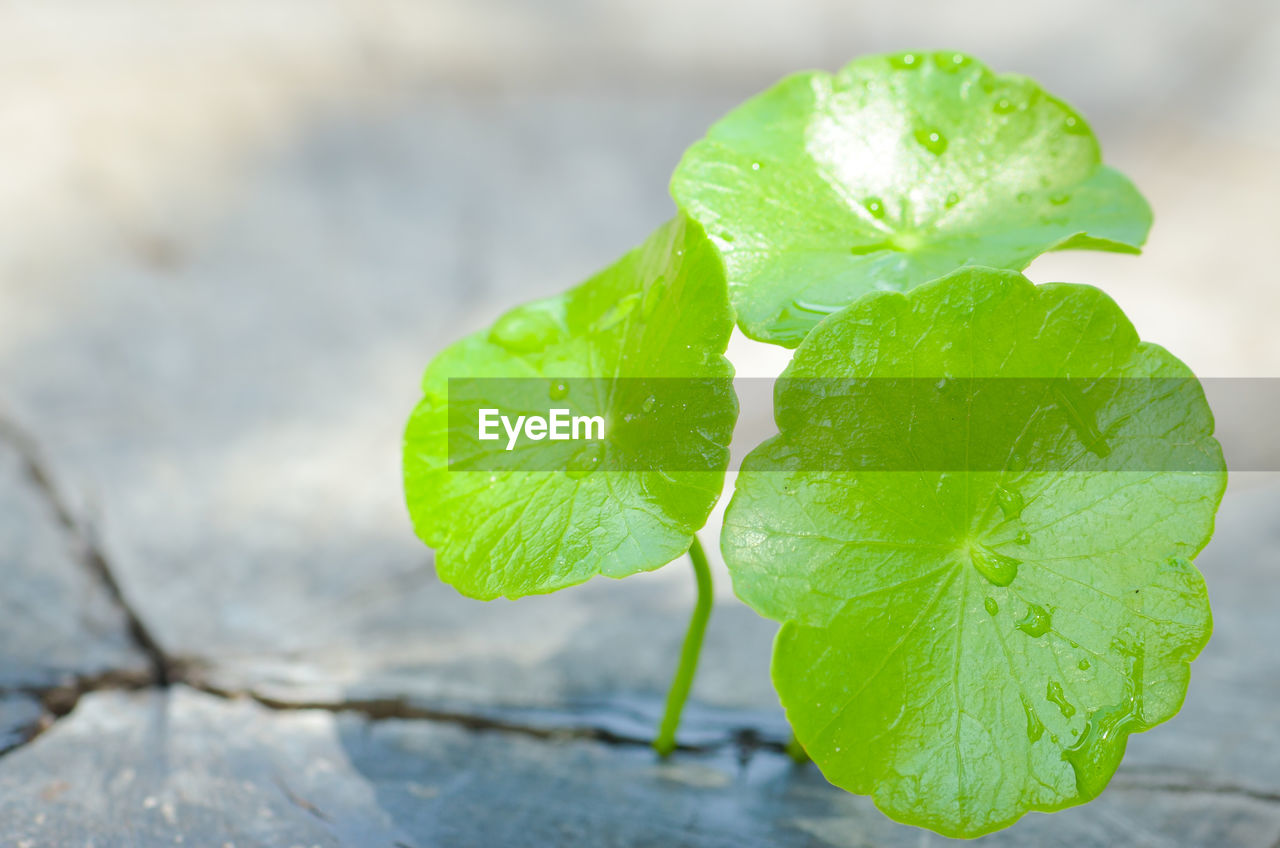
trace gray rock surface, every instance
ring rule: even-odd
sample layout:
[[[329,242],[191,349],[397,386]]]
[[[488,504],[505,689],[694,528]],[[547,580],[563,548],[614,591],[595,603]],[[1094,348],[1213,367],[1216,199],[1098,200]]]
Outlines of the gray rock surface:
[[[20,693],[0,694],[0,755],[24,743],[34,736],[50,718],[39,700],[29,695]]]
[[[128,632],[128,620],[99,576],[88,566],[84,540],[66,525],[34,470],[21,437],[0,421],[0,581],[4,585],[0,597],[0,750],[7,749],[29,738],[46,715],[36,693],[48,693],[51,700],[65,705],[68,692],[104,677],[122,681],[144,682],[150,673],[147,658],[137,649]]]
[[[660,762],[644,747],[579,740],[538,740],[519,733],[481,732],[431,721],[369,720],[356,715],[313,711],[272,712],[246,701],[227,701],[177,686],[164,693],[86,695],[76,711],[35,742],[7,756],[0,770],[0,846],[92,845],[96,848],[184,844],[270,848],[296,846],[511,846],[777,846],[932,846],[949,841],[889,822],[866,800],[831,790],[812,766],[797,767],[781,754],[760,751],[741,757],[730,749]],[[1153,790],[1120,780],[1095,804],[1051,816],[1031,815],[1008,830],[977,841],[989,846],[1187,846],[1268,844],[1280,827],[1280,807],[1275,802],[1230,792]]]

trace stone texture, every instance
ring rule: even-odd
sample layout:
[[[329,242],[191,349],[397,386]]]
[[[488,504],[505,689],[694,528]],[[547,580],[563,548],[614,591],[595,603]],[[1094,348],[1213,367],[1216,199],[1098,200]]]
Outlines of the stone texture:
[[[864,800],[831,789],[811,766],[797,767],[780,754],[760,752],[741,760],[730,750],[658,762],[645,748],[569,740],[549,741],[500,732],[479,733],[426,721],[368,721],[353,715],[314,711],[272,712],[245,701],[227,701],[176,687],[166,694],[94,693],[46,735],[0,761],[0,845],[15,848],[55,845],[129,846],[133,848],[180,844],[269,848],[293,846],[548,846],[844,846],[922,847],[949,842],[931,834],[892,824]],[[1116,786],[1091,806],[1049,816],[1031,815],[1008,830],[977,841],[986,846],[1154,846],[1267,845],[1280,830],[1280,804],[1227,793],[1159,791]]]
[[[40,702],[32,696],[20,693],[0,695],[0,755],[24,743],[36,734],[48,717]]]
[[[0,597],[0,751],[27,739],[40,720],[44,710],[30,693],[57,688],[72,688],[106,674],[140,680],[148,676],[148,663],[129,638],[125,616],[95,574],[85,565],[77,536],[65,527],[42,487],[31,476],[28,458],[20,453],[12,433],[0,425],[0,577],[4,585]]]

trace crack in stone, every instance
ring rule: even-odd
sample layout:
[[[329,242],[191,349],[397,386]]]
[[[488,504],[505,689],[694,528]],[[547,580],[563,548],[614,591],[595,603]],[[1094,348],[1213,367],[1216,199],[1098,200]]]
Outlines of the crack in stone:
[[[77,678],[72,683],[41,687],[11,687],[0,694],[25,694],[40,702],[44,714],[22,731],[22,740],[0,749],[1,757],[32,742],[73,710],[84,695],[95,691],[163,689],[179,683],[209,695],[226,699],[247,698],[272,711],[356,712],[371,721],[398,719],[428,721],[454,725],[472,732],[503,732],[545,741],[583,740],[624,747],[651,747],[652,739],[588,725],[559,727],[538,726],[482,715],[425,707],[401,698],[356,699],[340,701],[289,701],[250,691],[233,691],[210,685],[189,672],[195,667],[169,657],[127,599],[89,523],[78,519],[54,480],[33,437],[7,417],[0,415],[0,436],[17,451],[34,486],[73,541],[83,563],[124,615],[129,636],[150,662],[148,674],[116,669]],[[1280,792],[1229,783],[1146,780],[1121,774],[1112,783],[1116,788],[1177,794],[1206,794],[1236,797],[1269,804],[1280,804]],[[763,751],[788,756],[787,744],[767,738],[753,727],[732,728],[726,741],[706,744],[677,744],[676,751],[699,754],[733,750],[740,767],[745,768],[755,754]],[[325,814],[290,791],[281,781],[280,788],[291,801],[325,821]]]
[[[1190,776],[1189,781],[1159,780],[1145,780],[1138,776],[1118,774],[1111,784],[1119,789],[1157,792],[1173,794],[1201,794],[1236,797],[1268,804],[1280,804],[1280,790],[1270,790],[1227,782],[1219,783]]]
[[[124,616],[128,634],[138,650],[144,654],[150,666],[150,681],[162,687],[170,685],[173,670],[167,656],[152,633],[128,601],[89,523],[78,519],[54,479],[33,437],[8,417],[0,415],[0,437],[9,443],[22,459],[34,487],[53,512],[59,523],[72,540],[83,565],[104,589]]]
[[[250,691],[238,692],[221,689],[203,682],[192,672],[197,663],[186,664],[169,656],[128,601],[89,522],[79,519],[54,479],[35,438],[10,418],[0,413],[0,436],[17,451],[35,488],[74,543],[84,566],[97,580],[124,615],[130,639],[149,661],[150,673],[141,677],[120,670],[82,678],[71,684],[24,691],[41,702],[47,714],[24,741],[1,751],[0,755],[28,743],[74,709],[80,698],[88,692],[111,689],[166,688],[180,683],[207,694],[225,698],[248,697],[270,710],[316,710],[359,713],[371,720],[399,719],[431,721],[450,724],[475,732],[505,732],[548,741],[572,739],[593,741],[614,746],[650,747],[652,738],[619,733],[599,726],[545,727],[461,712],[421,707],[399,697],[329,702],[281,700]],[[676,750],[691,753],[708,753],[730,749],[736,751],[738,761],[744,768],[756,751],[785,752],[785,744],[766,739],[757,729],[746,727],[731,730],[726,741],[707,744],[678,744]]]
[[[150,673],[127,670],[109,670],[96,674],[79,676],[69,682],[46,686],[8,687],[0,690],[0,695],[26,695],[40,704],[41,713],[34,722],[16,729],[20,737],[15,743],[0,748],[1,757],[32,742],[75,708],[81,697],[90,692],[115,690],[128,691],[139,691],[152,687],[155,681]]]
[[[207,694],[227,699],[247,698],[268,709],[281,712],[315,710],[335,713],[348,712],[359,714],[372,721],[391,720],[418,720],[454,725],[473,732],[503,732],[546,741],[584,740],[625,747],[650,747],[653,738],[621,733],[601,727],[588,725],[556,727],[531,724],[465,712],[427,707],[394,697],[329,701],[288,700],[267,696],[250,690],[238,691],[222,688],[192,677],[186,677],[178,682]],[[745,764],[755,752],[762,750],[784,753],[785,745],[765,738],[754,728],[740,728],[730,731],[727,741],[706,744],[679,743],[676,750],[691,753],[709,753],[732,749],[738,752],[739,760]]]

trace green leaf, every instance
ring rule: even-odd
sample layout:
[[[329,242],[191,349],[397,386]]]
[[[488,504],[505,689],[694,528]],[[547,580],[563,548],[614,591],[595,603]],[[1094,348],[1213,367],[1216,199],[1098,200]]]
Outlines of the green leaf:
[[[723,356],[733,324],[722,264],[699,225],[681,215],[659,229],[639,248],[566,294],[519,307],[499,319],[489,330],[464,338],[441,353],[426,370],[423,398],[408,422],[403,454],[406,499],[418,536],[435,549],[439,576],[468,596],[485,599],[543,593],[585,581],[598,573],[616,578],[659,567],[685,553],[721,492],[737,405],[731,389],[732,367]],[[535,443],[555,451],[573,450],[554,472],[535,459],[499,470],[456,470],[450,459],[450,390],[474,407],[488,390],[492,408],[528,407],[531,394],[542,398],[542,411],[572,402],[608,421],[603,441]],[[681,412],[689,427],[673,430],[657,450],[637,435],[635,419],[652,408],[652,400],[636,393],[650,376],[680,383],[696,377],[723,389],[706,392]],[[681,458],[682,466],[670,471],[661,464],[663,452]],[[701,470],[686,470],[690,453],[702,457]]]
[[[773,678],[798,739],[829,780],[850,791],[870,795],[890,817],[954,836],[974,836],[1008,825],[1029,810],[1051,811],[1085,801],[1102,791],[1123,755],[1127,737],[1172,717],[1183,702],[1191,661],[1207,642],[1212,625],[1205,587],[1191,560],[1209,540],[1226,475],[1209,408],[1191,371],[1161,348],[1142,342],[1117,305],[1095,288],[1062,284],[1037,287],[1015,272],[968,267],[910,292],[873,294],[821,323],[798,349],[775,394],[778,434],[748,455],[726,515],[722,544],[737,594],[759,613],[784,623],[774,645]],[[882,411],[869,401],[836,402],[849,380],[936,386],[938,401],[894,389]],[[840,434],[853,449],[824,467],[796,459],[822,430]],[[1045,388],[1030,407],[1023,393],[993,390],[1004,383]],[[1197,456],[1199,471],[1166,471],[1149,460],[1164,453],[1174,469]],[[918,465],[883,471],[883,456],[922,457]],[[982,457],[980,471],[964,471],[970,457]]]
[[[1131,182],[1102,163],[1098,144],[1084,118],[1024,76],[997,75],[964,54],[941,52],[874,56],[856,60],[835,75],[814,71],[791,76],[731,112],[688,150],[672,178],[671,191],[679,206],[702,224],[722,251],[741,328],[749,337],[794,348],[820,319],[873,290],[906,290],[968,264],[1021,270],[1043,252],[1071,247],[1137,253],[1151,225],[1151,210]]]

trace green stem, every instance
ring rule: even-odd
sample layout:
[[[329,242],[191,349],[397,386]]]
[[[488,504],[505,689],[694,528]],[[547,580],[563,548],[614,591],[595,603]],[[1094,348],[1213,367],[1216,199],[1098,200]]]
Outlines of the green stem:
[[[802,765],[810,762],[809,756],[793,733],[785,748],[787,755],[797,764]]]
[[[676,747],[676,733],[680,720],[682,710],[690,692],[699,657],[705,631],[712,607],[712,578],[704,550],[695,534],[688,553],[693,567],[697,586],[697,596],[695,606],[684,641],[676,673],[668,693],[664,715],[653,746],[662,757],[668,756]]]

